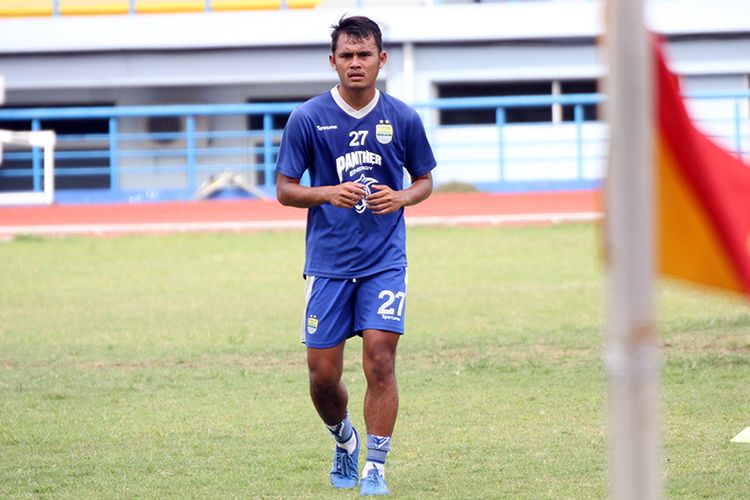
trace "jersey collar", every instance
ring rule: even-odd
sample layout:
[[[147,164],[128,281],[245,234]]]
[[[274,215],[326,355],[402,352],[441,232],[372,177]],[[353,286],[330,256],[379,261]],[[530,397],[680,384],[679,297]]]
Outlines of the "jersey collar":
[[[375,95],[371,101],[364,107],[358,110],[355,109],[346,103],[339,93],[338,86],[334,86],[330,91],[332,97],[338,106],[347,114],[357,119],[360,119],[366,116],[369,112],[373,110],[379,101],[380,93],[379,89],[375,89]]]

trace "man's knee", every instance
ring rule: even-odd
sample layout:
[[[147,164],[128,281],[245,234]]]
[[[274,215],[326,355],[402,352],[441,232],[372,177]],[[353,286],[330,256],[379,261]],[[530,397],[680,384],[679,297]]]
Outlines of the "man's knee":
[[[367,378],[372,381],[385,381],[391,378],[395,375],[395,346],[384,344],[371,345],[366,348],[364,353],[365,359],[363,364]]]
[[[317,391],[321,391],[334,390],[339,384],[341,377],[343,368],[342,363],[338,358],[325,355],[319,355],[320,353],[313,352],[308,355],[308,364],[309,378],[311,387]]]
[[[340,382],[340,374],[338,374],[336,370],[325,367],[317,367],[313,368],[311,367],[309,371],[309,379],[311,387],[318,391],[325,392],[337,388]]]

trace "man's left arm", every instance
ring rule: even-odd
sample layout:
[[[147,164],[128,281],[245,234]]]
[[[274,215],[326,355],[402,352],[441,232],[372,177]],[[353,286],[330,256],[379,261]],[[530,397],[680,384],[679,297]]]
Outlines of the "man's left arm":
[[[403,207],[415,205],[423,201],[429,197],[432,192],[433,186],[432,174],[429,172],[412,179],[412,183],[408,188],[401,190],[394,190],[387,185],[379,184],[375,184],[370,186],[377,191],[367,196],[366,200],[369,208],[375,215],[385,215],[396,211]]]

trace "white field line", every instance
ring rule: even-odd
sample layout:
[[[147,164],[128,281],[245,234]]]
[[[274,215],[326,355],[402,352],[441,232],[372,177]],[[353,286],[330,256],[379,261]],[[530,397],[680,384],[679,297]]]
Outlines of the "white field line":
[[[600,212],[572,212],[568,213],[550,213],[528,214],[480,215],[446,216],[432,216],[406,217],[406,224],[415,226],[428,225],[448,226],[455,225],[506,225],[529,224],[553,224],[571,222],[587,222],[600,220],[604,215]]]
[[[0,226],[0,236],[35,235],[92,235],[197,232],[230,231],[280,230],[305,228],[306,223],[305,219],[294,220],[190,222],[85,224],[16,225]],[[421,216],[406,216],[406,225],[414,226],[506,225],[597,221],[602,218],[602,212],[573,212],[571,213],[509,214],[501,215]]]

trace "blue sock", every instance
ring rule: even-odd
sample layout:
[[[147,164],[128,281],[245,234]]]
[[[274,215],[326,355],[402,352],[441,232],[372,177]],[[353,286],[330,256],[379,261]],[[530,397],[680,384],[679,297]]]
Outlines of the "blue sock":
[[[384,467],[387,455],[390,450],[391,436],[380,436],[369,434],[367,436],[367,454],[366,463],[363,472],[363,477],[366,476],[370,469],[377,468],[381,475],[384,475]]]
[[[356,443],[350,443],[354,435],[353,427],[347,413],[343,420],[337,425],[333,426],[326,425],[326,426],[340,447],[346,448],[349,453],[352,453]],[[353,450],[349,451],[350,446]]]

